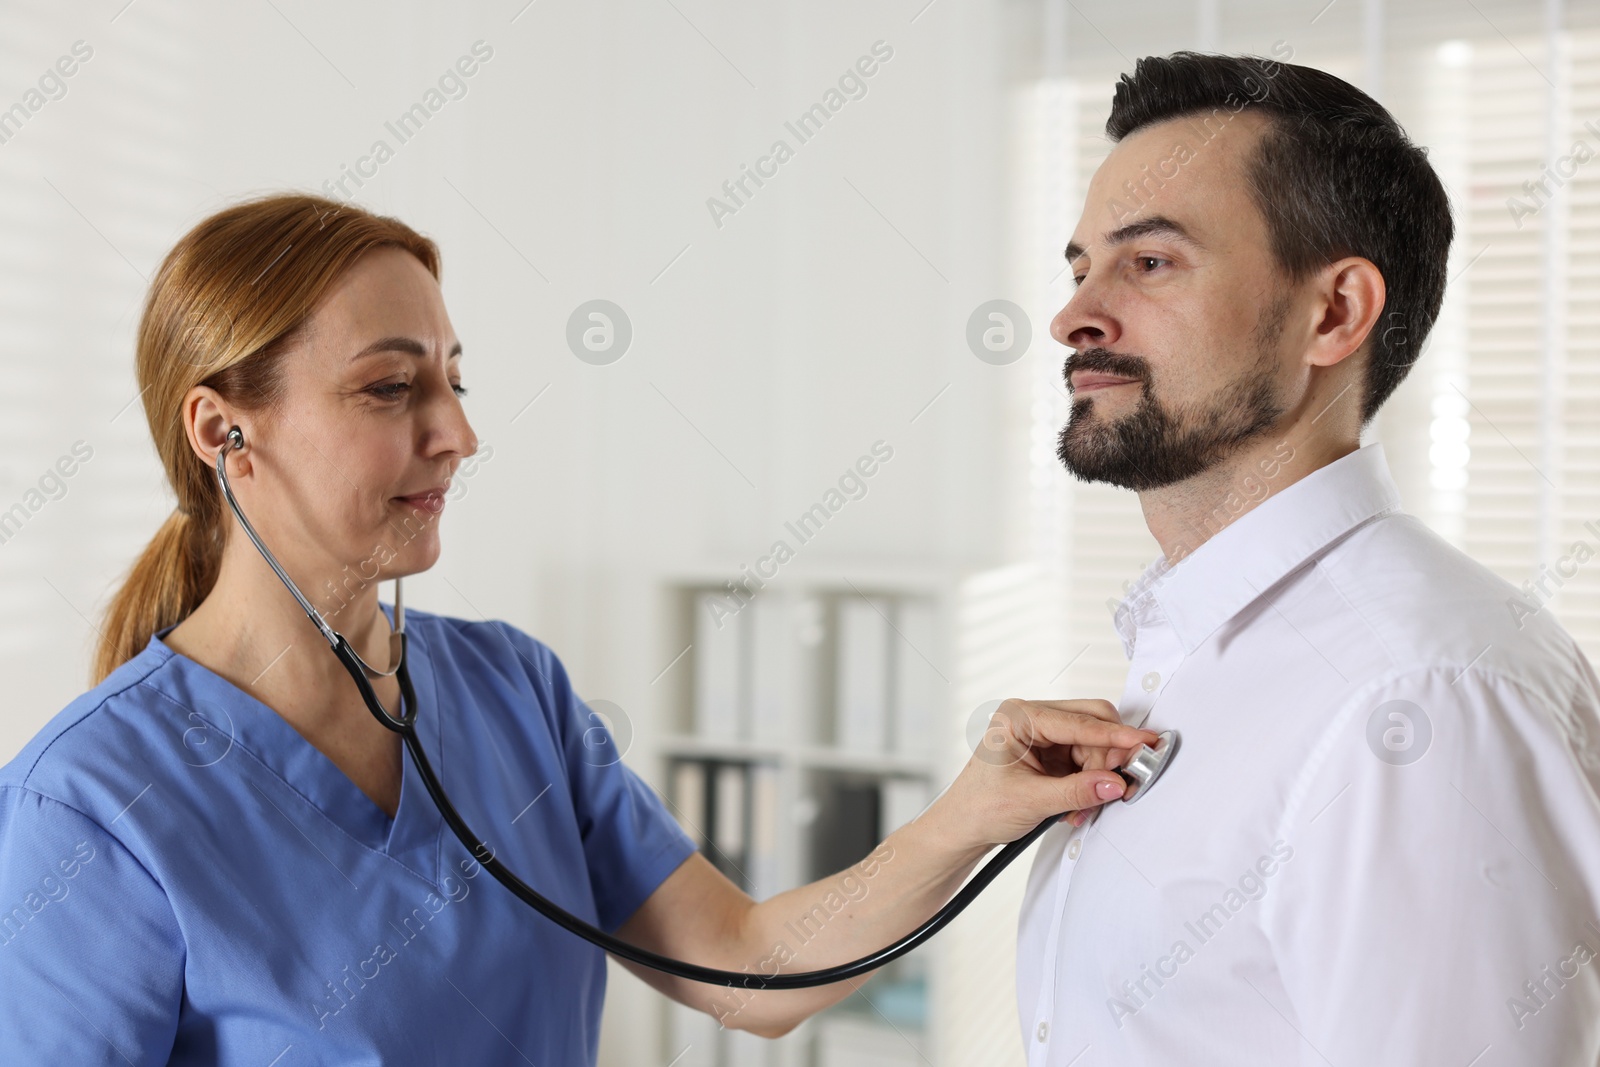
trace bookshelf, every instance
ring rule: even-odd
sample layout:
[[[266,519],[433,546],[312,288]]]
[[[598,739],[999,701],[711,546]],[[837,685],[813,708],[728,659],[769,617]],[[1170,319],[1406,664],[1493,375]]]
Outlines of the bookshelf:
[[[948,782],[964,757],[949,679],[939,666],[950,661],[953,587],[937,575],[852,571],[846,575],[785,576],[782,585],[730,587],[725,576],[682,575],[664,585],[666,656],[687,648],[685,666],[665,688],[662,711],[666,730],[657,747],[667,798],[679,820],[714,865],[758,900],[856,864],[890,832],[916,816]],[[926,1064],[930,993],[941,977],[937,941],[881,970],[859,992],[774,1042],[719,1027],[714,1018],[672,1003],[668,1005],[660,1052],[677,1067],[854,1067],[858,1064]]]

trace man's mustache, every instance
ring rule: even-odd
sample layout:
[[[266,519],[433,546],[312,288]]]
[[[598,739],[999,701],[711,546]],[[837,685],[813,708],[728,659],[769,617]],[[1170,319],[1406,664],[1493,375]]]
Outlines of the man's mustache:
[[[1148,364],[1140,357],[1120,354],[1104,348],[1092,348],[1079,351],[1068,357],[1063,366],[1063,378],[1071,392],[1071,374],[1079,371],[1103,373],[1140,381],[1148,387],[1149,381]]]

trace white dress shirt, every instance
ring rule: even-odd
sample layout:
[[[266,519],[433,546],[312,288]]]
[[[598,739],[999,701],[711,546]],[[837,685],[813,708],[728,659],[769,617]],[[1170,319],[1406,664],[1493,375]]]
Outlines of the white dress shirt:
[[[1173,1065],[1531,1067],[1600,1064],[1600,683],[1579,648],[1551,616],[1402,510],[1380,445],[1371,444],[1317,470],[1246,512],[1174,566],[1157,559],[1121,604],[1114,619],[1132,663],[1118,711],[1129,724],[1181,733],[1181,747],[1164,774],[1137,803],[1110,802],[1082,829],[1062,823],[1043,836],[1020,913],[1018,1009],[1030,1067]]]

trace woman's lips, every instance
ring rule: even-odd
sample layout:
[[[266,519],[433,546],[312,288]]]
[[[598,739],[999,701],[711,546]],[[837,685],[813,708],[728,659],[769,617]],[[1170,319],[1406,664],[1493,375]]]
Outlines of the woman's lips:
[[[442,511],[445,505],[445,488],[437,488],[406,496],[396,497],[395,500],[412,508],[436,514]]]

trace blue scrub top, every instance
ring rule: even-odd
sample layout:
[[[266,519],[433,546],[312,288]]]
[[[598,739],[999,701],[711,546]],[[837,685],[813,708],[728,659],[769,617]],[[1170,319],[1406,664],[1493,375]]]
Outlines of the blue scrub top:
[[[392,820],[278,714],[229,682],[169,648],[157,635],[141,653],[60,713],[0,773],[0,1061],[89,1065],[531,1064],[594,1064],[605,984],[605,955],[531,911],[478,865],[444,825],[407,756],[399,807]],[[470,826],[534,889],[588,921],[614,931],[695,848],[651,788],[622,764],[599,718],[575,695],[562,665],[546,646],[505,623],[464,621],[408,610],[409,662],[420,705],[419,734],[439,776]]]

